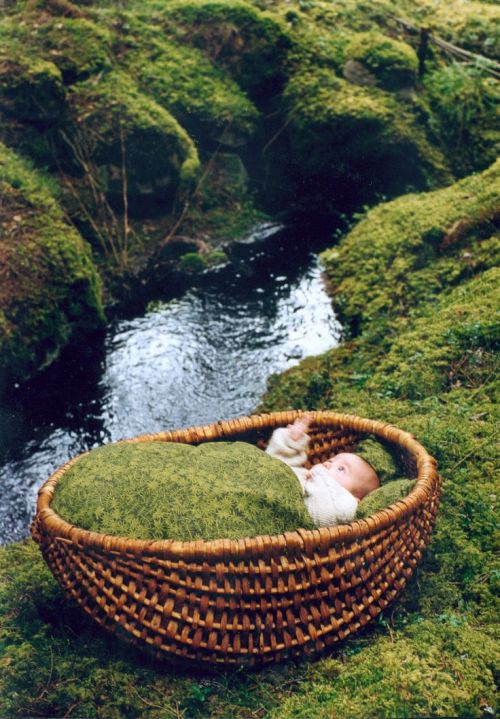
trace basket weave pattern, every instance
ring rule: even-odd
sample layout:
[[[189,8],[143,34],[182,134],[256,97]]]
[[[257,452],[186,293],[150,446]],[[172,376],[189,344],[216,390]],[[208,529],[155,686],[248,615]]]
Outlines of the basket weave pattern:
[[[56,484],[64,472],[79,458],[73,459],[52,475],[41,488],[32,533],[54,575],[68,595],[107,630],[118,632],[142,647],[148,646],[160,654],[219,664],[261,664],[299,655],[317,653],[355,632],[377,616],[404,588],[429,541],[439,504],[440,484],[435,462],[411,435],[384,423],[331,412],[313,412],[308,464],[319,462],[336,453],[355,449],[356,443],[369,432],[396,448],[418,481],[409,496],[370,517],[340,527],[293,531],[280,535],[231,540],[183,542],[169,540],[147,541],[102,535],[77,528],[61,519],[50,507]],[[198,444],[205,441],[243,439],[264,447],[272,429],[291,422],[301,413],[285,412],[243,418],[190,429],[144,436],[126,441],[171,441]]]

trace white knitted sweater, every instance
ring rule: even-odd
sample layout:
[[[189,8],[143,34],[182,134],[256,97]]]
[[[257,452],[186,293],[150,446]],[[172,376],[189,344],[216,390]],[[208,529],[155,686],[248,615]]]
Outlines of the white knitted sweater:
[[[272,456],[288,464],[296,474],[303,490],[305,505],[314,523],[319,527],[333,526],[351,522],[355,517],[358,501],[352,494],[333,479],[325,468],[320,465],[313,467],[311,471],[312,477],[306,480],[307,471],[303,466],[307,458],[306,450],[309,439],[308,435],[304,435],[300,440],[293,440],[290,436],[288,429],[283,427],[275,430],[265,451]]]

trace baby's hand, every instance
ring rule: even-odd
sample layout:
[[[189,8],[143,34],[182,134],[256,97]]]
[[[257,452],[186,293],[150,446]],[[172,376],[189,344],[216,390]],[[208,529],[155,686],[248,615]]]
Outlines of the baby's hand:
[[[309,427],[311,420],[310,415],[306,414],[301,417],[296,419],[292,425],[288,425],[287,429],[292,440],[296,441],[302,438],[307,431]]]

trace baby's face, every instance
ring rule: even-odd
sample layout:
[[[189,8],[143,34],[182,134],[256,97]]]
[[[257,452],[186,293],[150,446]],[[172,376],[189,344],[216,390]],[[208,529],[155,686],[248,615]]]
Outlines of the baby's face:
[[[364,460],[360,456],[350,453],[340,453],[333,458],[322,463],[322,465],[329,473],[332,478],[351,493],[359,500],[360,500],[369,493],[380,486],[378,478],[372,467]]]

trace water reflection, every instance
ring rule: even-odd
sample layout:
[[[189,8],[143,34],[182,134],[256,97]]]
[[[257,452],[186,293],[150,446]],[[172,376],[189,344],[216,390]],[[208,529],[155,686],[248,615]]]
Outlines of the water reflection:
[[[12,541],[25,536],[37,489],[52,471],[72,456],[104,442],[138,434],[208,422],[251,412],[263,394],[269,374],[285,369],[307,355],[317,354],[336,344],[341,331],[323,287],[317,255],[305,248],[302,239],[282,232],[265,241],[264,232],[233,248],[230,267],[203,277],[199,285],[175,300],[154,302],[142,316],[113,322],[106,334],[84,349],[71,351],[46,374],[18,392],[0,407],[0,482],[4,499],[0,511],[0,542]]]

